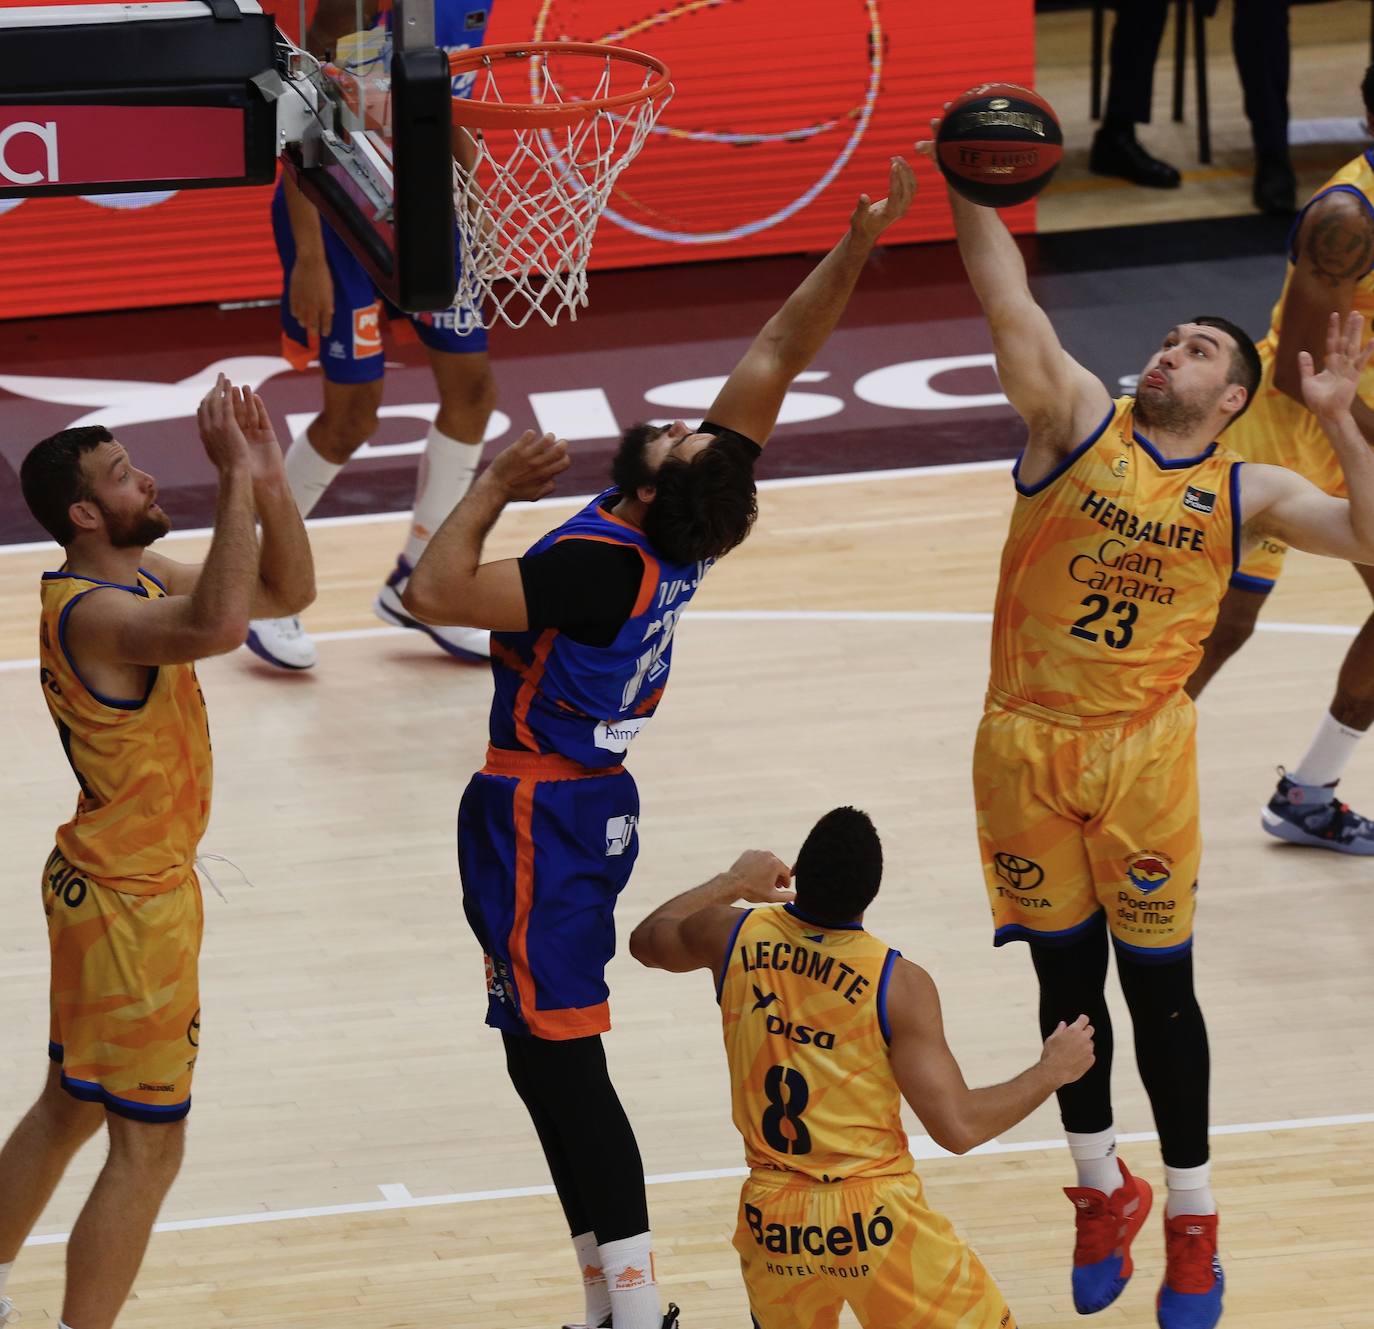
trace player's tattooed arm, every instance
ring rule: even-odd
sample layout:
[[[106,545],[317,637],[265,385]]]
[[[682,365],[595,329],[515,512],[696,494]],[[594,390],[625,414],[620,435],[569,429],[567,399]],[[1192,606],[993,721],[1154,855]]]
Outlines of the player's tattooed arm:
[[[1342,316],[1350,312],[1359,281],[1374,265],[1374,219],[1361,196],[1339,189],[1314,200],[1303,216],[1295,244],[1296,257],[1287,286],[1280,315],[1280,333],[1274,367],[1274,385],[1293,400],[1303,402],[1299,354],[1304,351],[1312,352],[1320,372],[1328,320],[1333,311]],[[1357,409],[1356,418],[1374,442],[1374,413]]]
[[[737,899],[757,904],[785,903],[795,897],[788,885],[792,872],[777,856],[765,851],[746,851],[729,870],[667,901],[642,920],[631,935],[628,946],[633,957],[646,966],[680,973],[701,968],[717,969],[724,958],[725,947],[741,915],[732,906]]]

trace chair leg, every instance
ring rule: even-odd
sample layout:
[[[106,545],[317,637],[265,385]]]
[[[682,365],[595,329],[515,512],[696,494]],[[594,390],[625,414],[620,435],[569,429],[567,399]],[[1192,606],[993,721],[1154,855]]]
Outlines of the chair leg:
[[[1101,120],[1102,115],[1102,85],[1104,53],[1104,14],[1105,0],[1095,0],[1092,12],[1091,42],[1090,103],[1090,115],[1093,121]]]
[[[1188,0],[1177,0],[1175,26],[1175,46],[1173,80],[1173,120],[1177,123],[1184,120],[1185,67],[1187,51],[1187,14]]]
[[[1206,18],[1200,5],[1195,2],[1193,8],[1195,75],[1198,125],[1198,150],[1200,163],[1209,164],[1211,159],[1206,43]]]

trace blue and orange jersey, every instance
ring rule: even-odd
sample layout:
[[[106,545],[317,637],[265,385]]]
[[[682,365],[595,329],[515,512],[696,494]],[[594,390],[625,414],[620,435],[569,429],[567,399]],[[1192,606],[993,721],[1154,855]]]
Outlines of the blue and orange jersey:
[[[661,560],[642,531],[608,511],[620,492],[610,488],[526,551],[533,556],[566,539],[588,539],[635,549],[643,562],[639,593],[630,615],[609,646],[581,644],[555,629],[491,633],[495,693],[490,718],[490,741],[495,748],[557,754],[593,769],[619,766],[630,743],[657,708],[669,677],[677,622],[713,561],[677,565]]]
[[[1004,696],[1076,716],[1130,715],[1153,708],[1180,690],[1194,670],[1239,556],[1242,527],[1239,458],[1214,442],[1195,458],[1166,460],[1134,425],[1133,398],[1117,399],[1096,431],[1039,482],[1025,486],[1014,468],[1017,496],[1002,557],[992,635],[991,685]]]
[[[140,569],[137,586],[121,586],[63,572],[44,573],[41,585],[40,674],[44,697],[80,787],[75,816],[57,831],[56,846],[68,863],[90,879],[130,894],[158,894],[184,882],[209,818],[212,780],[211,748],[204,701],[192,663],[165,665],[150,669],[146,694],[137,700],[103,697],[85,682],[67,650],[67,619],[74,605],[87,594],[128,594],[158,598],[166,593],[155,577]]]
[[[1349,193],[1358,198],[1370,215],[1374,218],[1374,148],[1370,148],[1344,165],[1318,190],[1299,213],[1290,232],[1289,245],[1289,263],[1283,289],[1271,313],[1271,322],[1267,340],[1277,345],[1281,331],[1283,306],[1298,256],[1296,247],[1300,228],[1309,210],[1318,200],[1337,192]],[[1352,308],[1367,320],[1374,319],[1374,263],[1358,277]],[[1361,390],[1367,387],[1374,370],[1366,370]],[[1305,348],[1320,353],[1320,347]]]
[[[857,924],[835,927],[812,923],[792,904],[743,911],[718,975],[718,991],[731,1084],[734,1122],[743,1139],[749,1167],[793,1173],[817,1182],[910,1173],[915,1168],[901,1120],[901,1095],[890,1061],[886,1001],[887,982],[899,954]]]

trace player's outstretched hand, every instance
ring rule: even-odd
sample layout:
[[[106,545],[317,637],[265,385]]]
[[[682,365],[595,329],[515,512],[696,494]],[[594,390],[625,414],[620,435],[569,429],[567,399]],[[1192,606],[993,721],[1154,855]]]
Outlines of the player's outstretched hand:
[[[937,116],[930,119],[931,137],[927,140],[919,140],[914,144],[915,152],[934,161],[936,161],[936,141],[944,116]],[[947,110],[952,103],[946,100],[943,108]]]
[[[234,388],[225,375],[220,374],[198,407],[197,422],[202,443],[208,457],[220,472],[249,462],[249,446],[236,416]]]
[[[1364,319],[1353,311],[1344,321],[1336,311],[1329,318],[1323,372],[1316,372],[1312,355],[1305,350],[1298,353],[1304,399],[1309,409],[1320,418],[1338,418],[1349,411],[1353,403],[1360,378],[1374,350],[1374,341],[1360,349],[1364,332]]]
[[[284,471],[282,451],[265,405],[257,394],[247,387],[230,387],[235,420],[246,441],[254,477],[260,479],[275,476]]]
[[[881,232],[904,216],[908,210],[916,192],[916,181],[911,166],[901,157],[892,157],[891,162],[888,196],[876,203],[871,201],[868,195],[861,195],[851,218],[851,231],[870,242],[875,241]]]
[[[1080,1015],[1071,1025],[1061,1022],[1044,1044],[1040,1064],[1051,1074],[1057,1087],[1078,1080],[1095,1062],[1093,1037],[1094,1031],[1086,1015]]]
[[[759,904],[771,904],[787,902],[795,898],[795,892],[790,889],[791,869],[775,855],[767,851],[751,850],[741,854],[728,873],[737,888],[736,898]]]
[[[551,433],[540,435],[531,429],[497,455],[486,470],[487,482],[499,485],[509,501],[534,501],[549,494],[555,486],[555,477],[571,465],[566,442],[558,439]]]

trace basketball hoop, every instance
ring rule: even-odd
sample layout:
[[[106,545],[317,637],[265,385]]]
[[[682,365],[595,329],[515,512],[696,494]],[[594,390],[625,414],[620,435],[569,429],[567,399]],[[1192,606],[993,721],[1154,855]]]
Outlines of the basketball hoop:
[[[462,257],[456,305],[470,305],[487,328],[500,320],[518,329],[536,312],[552,327],[565,309],[573,318],[587,303],[586,270],[595,229],[621,171],[634,159],[673,93],[667,66],[652,56],[605,44],[555,42],[494,45],[449,55],[453,77],[473,76],[471,97],[453,99],[453,123],[468,139],[471,167],[454,158],[454,194]]]

